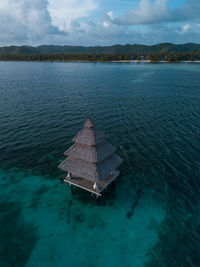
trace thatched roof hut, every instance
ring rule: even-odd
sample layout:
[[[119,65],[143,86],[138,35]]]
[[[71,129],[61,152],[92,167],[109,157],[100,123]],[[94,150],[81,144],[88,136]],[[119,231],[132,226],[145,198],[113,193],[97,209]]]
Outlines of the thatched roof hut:
[[[99,193],[118,176],[119,172],[116,171],[117,167],[121,164],[123,160],[113,152],[116,150],[114,146],[106,142],[106,138],[104,133],[96,128],[94,123],[90,118],[84,123],[84,128],[71,140],[76,143],[72,146],[64,153],[67,157],[59,166],[59,168],[69,173],[68,174],[64,181],[73,185],[75,185],[98,195],[102,195]]]

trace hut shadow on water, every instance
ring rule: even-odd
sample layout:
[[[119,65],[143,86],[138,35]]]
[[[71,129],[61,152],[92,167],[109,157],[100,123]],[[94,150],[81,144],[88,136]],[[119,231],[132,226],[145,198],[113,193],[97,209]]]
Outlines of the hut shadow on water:
[[[8,201],[9,197],[1,197],[0,204],[0,241],[1,239],[0,246],[0,266],[25,266],[28,260],[31,253],[37,242],[38,238],[37,229],[34,224],[25,222],[21,213],[22,209],[21,205],[18,203],[10,202]]]

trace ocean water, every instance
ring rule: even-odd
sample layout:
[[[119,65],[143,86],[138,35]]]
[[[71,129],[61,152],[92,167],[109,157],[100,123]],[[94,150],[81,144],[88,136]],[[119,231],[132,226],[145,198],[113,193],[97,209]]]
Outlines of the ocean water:
[[[127,267],[150,266],[177,267],[200,266],[200,99],[200,64],[194,64],[75,63],[74,63],[0,62],[0,267],[37,266],[43,267],[64,266],[87,267],[114,266]],[[120,175],[115,184],[106,191],[100,201],[80,189],[75,189],[72,196],[68,186],[63,183],[64,173],[56,167],[65,158],[63,152],[72,144],[71,139],[81,129],[88,116],[92,117],[98,127],[106,133],[109,142],[117,147],[117,153],[125,160],[120,167]],[[137,206],[133,206],[138,197]]]

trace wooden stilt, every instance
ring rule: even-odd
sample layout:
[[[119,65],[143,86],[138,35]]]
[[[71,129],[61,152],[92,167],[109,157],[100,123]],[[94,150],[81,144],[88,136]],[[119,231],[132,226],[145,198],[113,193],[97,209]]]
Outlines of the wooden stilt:
[[[71,184],[70,183],[70,188],[72,195],[74,193],[73,189],[73,185]]]
[[[99,202],[100,202],[101,199],[99,195],[96,195],[96,201]]]
[[[74,177],[70,179],[67,176],[64,180],[65,182],[70,184],[71,185],[76,186],[88,191],[93,194],[100,196],[101,196],[101,192],[106,189],[110,184],[114,182],[114,181],[117,177],[119,175],[119,171],[115,171],[115,172],[109,175],[103,180],[99,181],[99,185],[98,190],[96,189],[94,189],[93,184],[94,186],[93,182],[90,181],[79,177]]]
[[[116,185],[114,180],[112,183],[112,188],[115,188]]]

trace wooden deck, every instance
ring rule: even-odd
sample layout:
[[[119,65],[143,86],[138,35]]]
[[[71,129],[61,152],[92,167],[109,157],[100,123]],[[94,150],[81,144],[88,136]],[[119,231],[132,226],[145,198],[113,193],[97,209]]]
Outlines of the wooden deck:
[[[65,182],[83,189],[92,193],[98,196],[101,196],[101,192],[111,183],[116,179],[119,174],[119,171],[117,170],[112,174],[111,174],[108,176],[103,180],[99,181],[99,190],[97,190],[93,188],[94,182],[92,182],[83,178],[75,177],[71,177],[71,179],[70,180],[67,176],[64,180]]]

